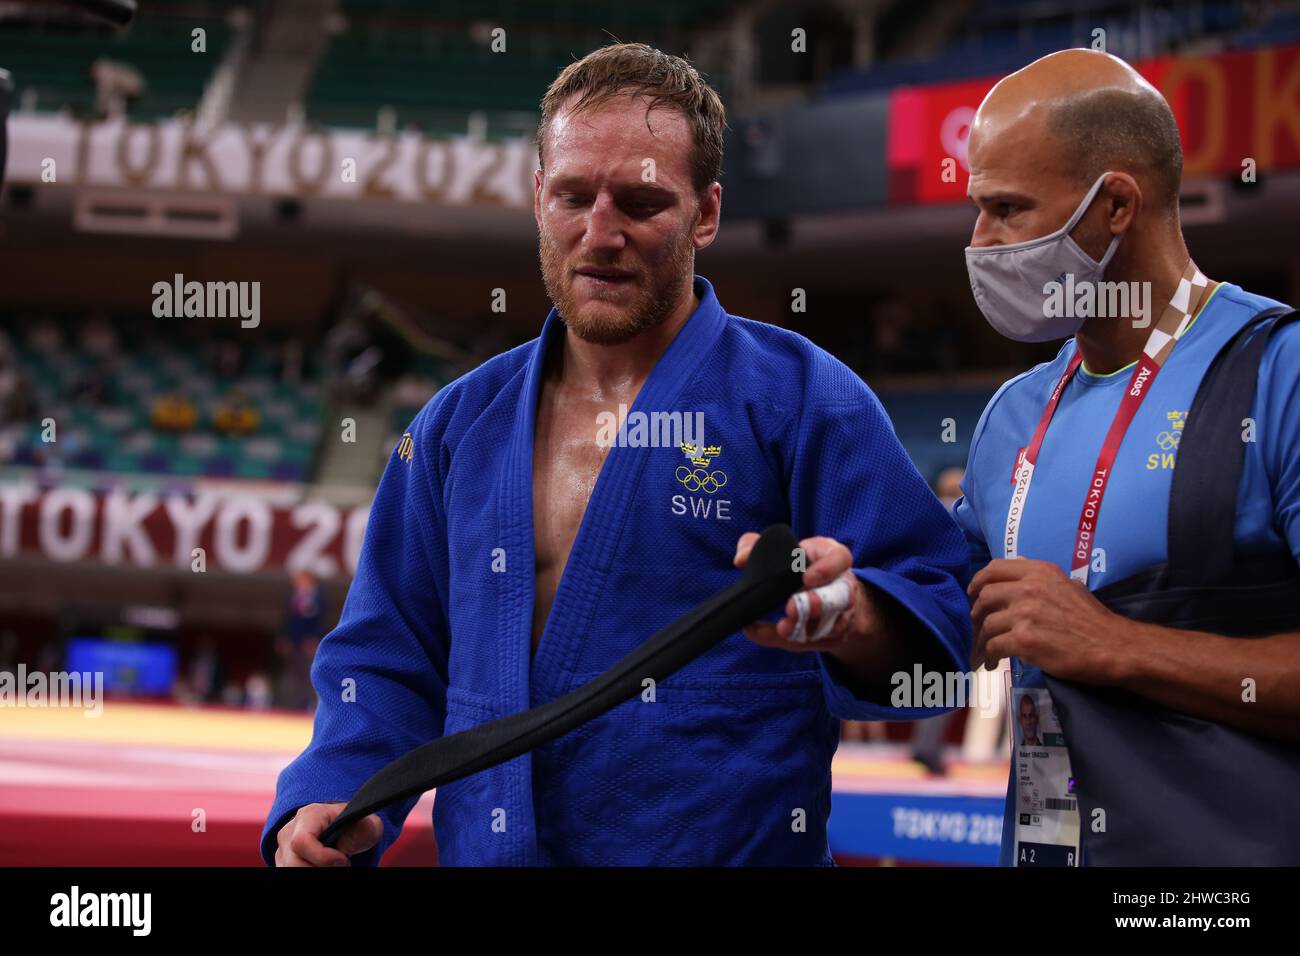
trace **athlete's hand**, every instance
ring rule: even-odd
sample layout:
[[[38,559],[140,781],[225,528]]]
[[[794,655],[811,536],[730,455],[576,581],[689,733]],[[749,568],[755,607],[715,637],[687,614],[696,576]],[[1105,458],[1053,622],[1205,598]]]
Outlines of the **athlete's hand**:
[[[785,616],[777,622],[756,621],[742,629],[746,637],[760,645],[795,651],[823,651],[831,653],[872,633],[877,623],[874,604],[861,580],[852,571],[852,555],[848,547],[830,537],[810,537],[799,542],[807,560],[807,568],[803,573],[803,583],[809,599],[809,619],[804,623],[809,640],[805,643],[791,641],[798,617],[796,601],[793,595],[787,603]],[[826,635],[815,640],[811,637],[820,626],[823,608],[821,598],[814,590],[830,583],[844,577],[849,585],[849,604]],[[739,539],[733,564],[743,568],[760,534],[748,531]]]
[[[277,836],[276,866],[281,867],[308,867],[349,866],[349,856],[368,850],[377,844],[383,833],[383,823],[377,815],[372,814],[354,823],[343,832],[338,842],[338,848],[327,847],[320,842],[320,835],[342,812],[347,804],[340,802],[311,804],[300,808],[292,819],[281,828]]]
[[[972,665],[995,669],[1002,659],[1015,656],[1058,678],[1094,684],[1119,684],[1125,655],[1134,641],[1134,622],[1107,609],[1083,584],[1068,577],[1055,563],[1020,558],[993,560],[973,577],[967,592],[972,601],[973,642]]]

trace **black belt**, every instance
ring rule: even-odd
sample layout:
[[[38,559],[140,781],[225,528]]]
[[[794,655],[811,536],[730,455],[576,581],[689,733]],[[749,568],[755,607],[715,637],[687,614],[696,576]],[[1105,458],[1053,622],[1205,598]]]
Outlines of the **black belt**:
[[[341,832],[353,823],[382,808],[497,765],[562,736],[641,693],[645,679],[662,681],[749,623],[782,606],[801,586],[802,574],[792,569],[797,541],[788,525],[775,525],[765,530],[753,549],[741,576],[735,583],[672,622],[601,675],[566,695],[539,706],[423,744],[382,768],[361,787],[339,817],[321,835],[323,845],[334,847]]]

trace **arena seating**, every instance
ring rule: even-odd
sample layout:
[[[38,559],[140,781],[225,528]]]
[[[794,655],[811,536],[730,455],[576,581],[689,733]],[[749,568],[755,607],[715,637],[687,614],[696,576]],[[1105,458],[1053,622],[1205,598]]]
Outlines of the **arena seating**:
[[[502,113],[534,114],[547,86],[576,53],[608,41],[605,31],[653,43],[716,16],[728,6],[721,0],[677,0],[649,5],[629,5],[618,10],[611,23],[611,12],[595,4],[563,1],[541,5],[520,2],[487,20],[473,0],[342,0],[347,25],[332,41],[317,69],[304,105],[308,118],[328,125],[374,127],[379,107],[390,107],[399,129],[411,124],[434,136],[466,132],[465,117],[472,111],[488,115],[488,138],[531,133],[532,122],[503,122]],[[507,57],[491,51],[491,29],[506,28]]]
[[[320,65],[305,104],[308,118],[334,126],[373,126],[379,105],[392,108],[399,128],[412,123],[434,136],[466,132],[465,117],[471,110],[533,112],[550,79],[564,63],[547,59],[499,58],[464,35],[445,33],[435,39],[432,32],[396,30],[352,30],[336,38]],[[518,135],[523,130],[492,126],[491,134]]]
[[[71,347],[84,330],[80,316],[53,323],[29,319],[5,319],[19,367],[30,376],[32,406],[12,452],[13,465],[60,464],[66,468],[119,472],[297,481],[309,479],[321,433],[322,387],[306,373],[298,384],[282,381],[275,367],[281,348],[275,344],[247,351],[245,366],[229,378],[218,373],[221,342],[143,332],[136,338],[102,343],[101,348]],[[158,430],[152,423],[152,409],[159,398],[179,391],[197,408],[195,427],[179,433]],[[258,423],[253,433],[243,436],[223,435],[214,428],[214,413],[237,391],[257,410]],[[53,418],[58,429],[55,443],[42,441],[42,419]],[[119,318],[112,323],[115,329],[129,329],[140,325]],[[85,395],[102,388],[106,394],[100,401]],[[307,351],[303,367],[310,372],[314,356]],[[60,344],[51,348],[51,329],[56,329]]]
[[[830,97],[891,89],[901,85],[945,82],[1008,73],[1043,55],[1063,48],[1090,45],[1094,28],[1106,29],[1106,48],[1126,58],[1159,55],[1205,39],[1234,48],[1281,42],[1300,34],[1300,15],[1295,11],[1266,11],[1258,21],[1248,21],[1239,5],[1223,1],[1138,9],[1108,0],[1081,0],[1069,3],[1054,0],[1028,5],[1012,0],[992,0],[974,5],[967,21],[935,56],[881,61],[867,69],[844,70],[829,79],[822,92]]]
[[[889,414],[898,435],[921,474],[931,483],[941,470],[950,467],[965,467],[971,438],[976,424],[993,393],[993,388],[949,387],[918,391],[912,390],[883,389],[877,394]],[[951,441],[944,441],[946,419],[952,419]]]
[[[5,462],[5,448],[0,446],[0,464],[36,466],[58,464],[65,468],[192,477],[224,477],[301,482],[313,479],[325,414],[326,387],[318,351],[304,352],[302,380],[295,384],[283,381],[279,364],[285,340],[269,341],[249,352],[237,375],[223,376],[219,371],[224,341],[180,332],[162,333],[147,322],[112,321],[114,330],[138,328],[142,331],[87,345],[88,317],[76,314],[56,319],[3,316],[17,365],[31,378],[31,407]],[[964,465],[973,427],[991,396],[991,386],[904,388],[886,382],[877,393],[918,470],[930,481],[944,468]],[[399,382],[385,383],[387,436],[374,463],[375,482],[397,443],[427,399],[456,376],[444,360],[413,352],[408,371]],[[251,435],[224,435],[215,426],[216,411],[234,394],[242,395],[257,411],[258,423]],[[171,432],[156,427],[152,419],[156,402],[176,394],[196,406],[194,427]],[[42,421],[49,416],[58,424],[57,443],[42,441]],[[945,420],[952,417],[955,441],[945,441]]]
[[[131,104],[130,115],[141,120],[169,116],[182,109],[194,109],[232,34],[225,15],[231,8],[254,6],[229,0],[202,0],[190,3],[170,2],[143,4],[139,15],[127,30],[118,31],[103,27],[80,27],[61,21],[36,22],[0,21],[0,61],[12,74],[16,88],[16,102],[49,112],[68,108],[82,116],[94,111],[95,88],[89,70],[96,59],[105,58],[130,65],[140,72],[147,86],[142,96]],[[192,52],[192,30],[199,26],[206,31],[206,53]]]

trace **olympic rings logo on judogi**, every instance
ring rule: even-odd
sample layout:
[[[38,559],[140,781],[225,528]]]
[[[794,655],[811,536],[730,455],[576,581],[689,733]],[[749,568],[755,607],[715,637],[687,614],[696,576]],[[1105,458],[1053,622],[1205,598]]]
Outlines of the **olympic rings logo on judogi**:
[[[675,478],[690,492],[702,491],[711,495],[726,485],[728,480],[727,475],[720,471],[709,472],[702,468],[691,469],[685,465],[679,465],[675,471]]]

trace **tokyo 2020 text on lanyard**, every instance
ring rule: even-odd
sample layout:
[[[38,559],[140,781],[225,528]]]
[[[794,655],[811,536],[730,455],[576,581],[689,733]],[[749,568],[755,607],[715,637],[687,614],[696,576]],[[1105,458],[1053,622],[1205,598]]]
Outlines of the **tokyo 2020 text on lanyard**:
[[[1088,487],[1077,528],[1075,545],[1071,557],[1071,578],[1087,585],[1090,567],[1091,545],[1094,539],[1103,498],[1119,447],[1137,411],[1174,346],[1191,324],[1196,311],[1204,301],[1209,281],[1190,260],[1175,293],[1149,337],[1135,366],[1118,410],[1108,430]],[[1017,557],[1020,526],[1042,443],[1065,388],[1081,364],[1083,354],[1076,348],[1075,354],[1053,390],[1031,440],[1017,461],[1015,486],[1008,511],[1004,541],[1006,558]]]

